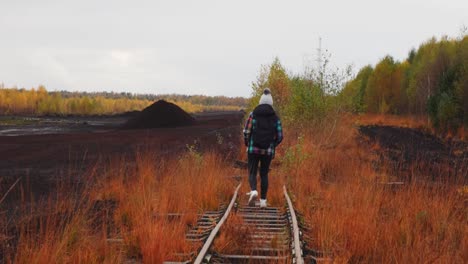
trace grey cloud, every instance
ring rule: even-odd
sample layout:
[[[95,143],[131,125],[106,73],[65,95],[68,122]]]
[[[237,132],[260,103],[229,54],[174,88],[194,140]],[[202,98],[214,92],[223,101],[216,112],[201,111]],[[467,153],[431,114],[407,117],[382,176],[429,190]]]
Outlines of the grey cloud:
[[[318,36],[322,36],[324,49],[330,50],[334,64],[343,67],[351,62],[358,67],[375,62],[388,53],[399,59],[404,59],[409,49],[417,46],[432,36],[456,35],[460,26],[467,23],[468,3],[460,0],[442,1],[373,1],[367,0],[345,1],[275,1],[269,0],[241,1],[184,1],[180,0],[166,1],[31,1],[1,1],[0,32],[0,83],[28,87],[44,84],[51,89],[84,90],[108,90],[144,93],[200,93],[213,95],[248,96],[250,92],[250,84],[254,79],[261,65],[270,62],[277,55],[289,70],[301,71],[305,60],[304,53],[313,62],[318,42]]]

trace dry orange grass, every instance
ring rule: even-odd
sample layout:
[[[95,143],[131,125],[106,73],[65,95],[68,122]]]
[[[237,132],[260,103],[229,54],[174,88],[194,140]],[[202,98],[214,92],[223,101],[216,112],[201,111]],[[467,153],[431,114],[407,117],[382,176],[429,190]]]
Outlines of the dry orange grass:
[[[131,183],[127,183],[123,180],[118,180],[121,185],[113,195],[117,196],[121,204],[115,217],[121,225],[129,227],[121,233],[125,239],[138,253],[138,246],[144,263],[158,263],[166,259],[172,258],[174,253],[189,252],[193,250],[193,246],[185,241],[185,234],[188,224],[195,222],[197,213],[201,213],[206,210],[216,210],[221,203],[226,203],[234,191],[234,183],[229,180],[231,172],[215,153],[210,153],[203,155],[195,153],[190,153],[177,160],[168,161],[168,164],[154,164],[154,160],[147,155],[139,156],[137,160],[137,169],[140,177]],[[178,213],[185,214],[181,218],[170,222],[164,219],[164,215],[170,213]]]
[[[215,241],[214,240],[213,249],[214,251],[222,254],[243,255],[254,255],[251,247],[252,247],[249,243],[253,238],[252,236],[259,232],[255,227],[243,225],[243,221],[242,217],[236,214],[231,214],[228,219],[226,223],[221,230],[219,235]],[[277,239],[272,239],[271,243],[269,246],[274,249],[279,249],[280,247],[277,241],[282,241],[283,237],[279,237],[282,235],[278,235]],[[285,260],[271,261],[271,263],[291,263],[290,259]],[[278,256],[282,257],[281,250]],[[249,262],[255,263],[259,263],[252,260]],[[287,255],[288,251],[283,253]]]
[[[190,253],[200,245],[188,243],[185,239],[185,233],[203,211],[217,209],[220,204],[228,202],[234,190],[235,184],[230,177],[233,172],[229,165],[217,153],[198,153],[192,150],[176,158],[163,158],[154,153],[138,152],[134,160],[113,160],[101,172],[89,177],[91,184],[84,188],[79,198],[68,196],[70,190],[64,189],[58,190],[57,197],[51,197],[49,204],[38,210],[43,214],[36,212],[24,213],[22,220],[18,219],[16,226],[20,235],[17,248],[3,251],[6,263],[118,263],[131,258],[141,259],[145,263],[160,263],[165,260],[178,258],[173,253]],[[114,203],[115,208],[104,212],[96,208],[96,204]],[[170,213],[180,214],[180,217],[166,217]]]
[[[245,247],[246,243],[252,239],[253,229],[243,224],[243,220],[241,216],[233,213],[227,219],[225,224],[221,230],[219,235],[215,241],[214,240],[213,249],[217,252],[222,252],[225,254],[250,254],[250,249]]]
[[[304,214],[305,220],[313,227],[308,234],[315,239],[310,247],[331,253],[336,263],[466,263],[468,259],[468,211],[466,204],[468,197],[465,193],[460,191],[460,186],[431,183],[407,184],[401,187],[392,188],[380,183],[398,179],[399,175],[391,175],[385,170],[375,171],[372,165],[373,155],[370,151],[370,147],[358,146],[356,140],[355,117],[347,116],[333,127],[310,128],[302,131],[299,138],[286,135],[287,144],[283,161],[283,168],[289,176],[288,182],[294,196],[294,202],[299,211]],[[359,117],[358,122],[373,120],[374,117]],[[388,122],[384,118],[381,124],[398,124],[395,120]]]

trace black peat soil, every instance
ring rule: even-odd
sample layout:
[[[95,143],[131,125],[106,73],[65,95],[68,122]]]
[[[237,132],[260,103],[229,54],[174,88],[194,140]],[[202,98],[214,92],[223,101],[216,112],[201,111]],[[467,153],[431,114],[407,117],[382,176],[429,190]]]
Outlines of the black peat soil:
[[[390,126],[373,125],[359,126],[359,133],[365,144],[377,144],[379,147],[377,151],[380,163],[387,163],[395,171],[406,172],[411,178],[411,174],[415,172],[433,179],[456,179],[463,182],[467,182],[468,164],[468,142],[451,140],[444,140],[433,135],[416,129],[410,128]]]

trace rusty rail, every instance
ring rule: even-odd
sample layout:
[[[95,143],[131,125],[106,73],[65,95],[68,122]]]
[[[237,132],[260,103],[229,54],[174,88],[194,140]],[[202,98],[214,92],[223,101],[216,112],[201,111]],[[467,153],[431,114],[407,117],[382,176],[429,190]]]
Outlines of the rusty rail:
[[[301,243],[299,235],[299,229],[297,219],[291,200],[288,195],[287,190],[285,186],[283,186],[284,194],[287,201],[291,216],[291,222],[293,230],[294,246],[294,257],[296,261],[295,263],[299,264],[303,264],[304,262],[303,256],[302,254]]]
[[[237,198],[238,192],[240,188],[241,184],[239,184],[236,189],[232,199],[224,215],[213,230],[211,232],[204,245],[203,246],[194,262],[194,264],[201,264],[203,260],[215,238],[221,227],[226,220]]]

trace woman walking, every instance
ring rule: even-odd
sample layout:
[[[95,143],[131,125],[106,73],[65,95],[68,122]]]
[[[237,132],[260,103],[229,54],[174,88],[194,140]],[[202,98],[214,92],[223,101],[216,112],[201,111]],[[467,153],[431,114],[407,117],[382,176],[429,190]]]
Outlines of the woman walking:
[[[283,138],[283,134],[281,122],[273,108],[273,100],[270,89],[266,88],[263,93],[260,99],[259,104],[250,114],[246,122],[244,129],[244,142],[247,148],[248,157],[249,182],[251,191],[246,194],[249,196],[249,206],[255,205],[255,200],[258,196],[257,185],[257,174],[259,163],[260,165],[261,193],[260,194],[260,207],[267,207],[268,177],[269,168],[272,160],[275,154],[275,149],[281,142]]]

